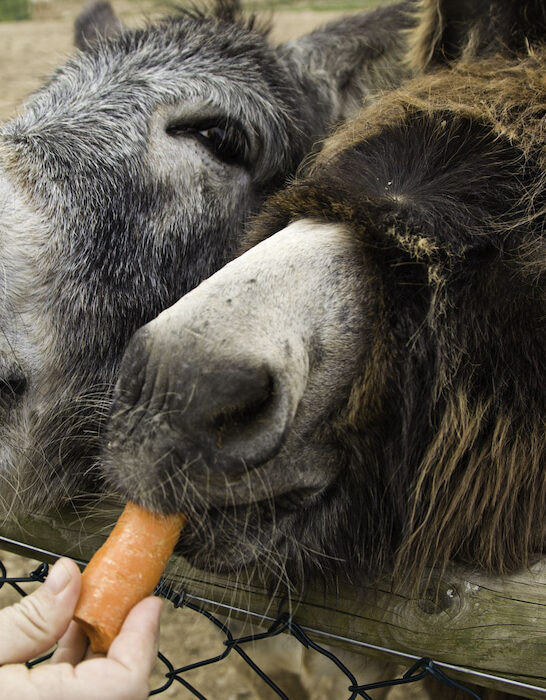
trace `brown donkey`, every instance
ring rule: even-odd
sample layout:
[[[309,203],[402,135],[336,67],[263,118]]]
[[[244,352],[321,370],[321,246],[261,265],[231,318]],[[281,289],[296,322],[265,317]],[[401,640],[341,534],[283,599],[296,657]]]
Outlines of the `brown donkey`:
[[[426,25],[418,36],[435,38],[424,47],[414,43],[410,56],[427,56],[431,71],[376,101],[327,140],[321,153],[286,190],[269,201],[248,239],[250,249],[137,333],[125,355],[110,424],[104,474],[116,492],[156,509],[189,511],[192,523],[179,546],[200,566],[227,571],[258,561],[267,570],[288,570],[298,577],[389,574],[417,581],[424,565],[462,561],[499,574],[526,566],[546,550],[545,393],[546,290],[545,181],[546,51],[536,34],[544,25],[543,4],[499,2],[476,3],[465,34],[446,39],[466,25],[451,15],[451,3],[422,2],[423,22],[439,16],[439,26]],[[482,40],[482,28],[510,29]]]

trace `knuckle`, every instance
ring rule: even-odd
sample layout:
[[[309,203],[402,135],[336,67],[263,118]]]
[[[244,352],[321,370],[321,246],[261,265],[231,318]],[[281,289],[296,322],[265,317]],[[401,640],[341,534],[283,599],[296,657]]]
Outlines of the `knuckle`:
[[[53,666],[42,668],[43,674],[40,675],[40,680],[35,682],[36,693],[35,700],[51,700],[53,697],[56,700],[73,700],[74,696],[74,687],[72,682],[74,675],[74,668],[69,664],[64,663]],[[86,697],[83,687],[81,696],[82,700]]]
[[[140,676],[136,677],[136,674],[131,674],[130,680],[128,680],[126,685],[119,697],[119,700],[147,700],[150,690],[150,684],[148,679]]]
[[[36,641],[48,638],[53,635],[52,622],[47,613],[37,598],[33,596],[28,596],[17,604],[15,610],[15,623],[17,628],[29,638]]]

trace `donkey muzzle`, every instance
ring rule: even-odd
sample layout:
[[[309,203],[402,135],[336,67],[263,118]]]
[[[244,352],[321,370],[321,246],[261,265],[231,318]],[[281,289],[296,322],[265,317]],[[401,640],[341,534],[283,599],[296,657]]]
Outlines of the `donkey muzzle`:
[[[360,331],[361,270],[354,262],[353,245],[346,231],[339,226],[303,220],[292,224],[233,261],[137,332],[130,343],[121,366],[108,431],[108,480],[131,498],[135,492],[143,499],[149,490],[177,490],[179,501],[191,497],[190,490],[207,502],[246,502],[308,484],[308,475],[300,474],[297,459],[291,460],[290,468],[276,467],[280,451],[304,449],[306,437],[326,416],[358,364],[362,346]]]
[[[118,431],[132,434],[137,441],[147,442],[150,432],[160,422],[162,438],[152,449],[158,459],[167,450],[177,455],[178,463],[195,472],[206,470],[208,477],[216,470],[228,473],[242,472],[268,460],[279,450],[298,403],[299,393],[290,376],[290,367],[280,365],[276,358],[252,351],[253,340],[234,336],[229,343],[224,337],[220,342],[210,323],[201,324],[199,313],[195,319],[178,317],[177,323],[155,334],[150,326],[137,333],[125,356],[117,386],[111,424],[116,424]],[[203,324],[212,330],[207,334]]]

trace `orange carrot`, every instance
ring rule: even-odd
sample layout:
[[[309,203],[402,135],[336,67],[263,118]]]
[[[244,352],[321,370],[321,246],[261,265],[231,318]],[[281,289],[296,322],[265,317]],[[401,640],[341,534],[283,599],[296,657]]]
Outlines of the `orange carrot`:
[[[135,604],[152,593],[158,582],[177,541],[187,516],[180,514],[163,516],[148,511],[132,503],[127,503],[113,530],[104,544],[94,555],[83,572],[81,594],[73,617],[83,629],[89,638],[91,651],[105,654],[119,632],[127,614]]]

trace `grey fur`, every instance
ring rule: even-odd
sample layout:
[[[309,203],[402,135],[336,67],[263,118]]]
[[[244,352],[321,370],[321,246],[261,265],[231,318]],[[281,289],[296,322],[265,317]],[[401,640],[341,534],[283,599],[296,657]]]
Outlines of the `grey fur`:
[[[220,4],[219,18],[194,12],[173,17],[145,29],[129,30],[120,26],[103,2],[87,10],[80,24],[80,44],[86,47],[59,69],[28,102],[22,115],[0,128],[0,244],[3,258],[2,333],[0,340],[3,419],[0,429],[0,511],[47,508],[100,488],[96,474],[101,427],[108,412],[111,389],[123,351],[133,332],[233,257],[249,219],[268,193],[278,188],[334,124],[352,112],[360,99],[402,80],[403,30],[410,24],[406,3],[332,25],[298,41],[274,49],[253,21],[227,22],[229,3]],[[234,140],[234,153],[226,152],[224,138]],[[219,138],[222,154],[209,145],[213,137]]]

